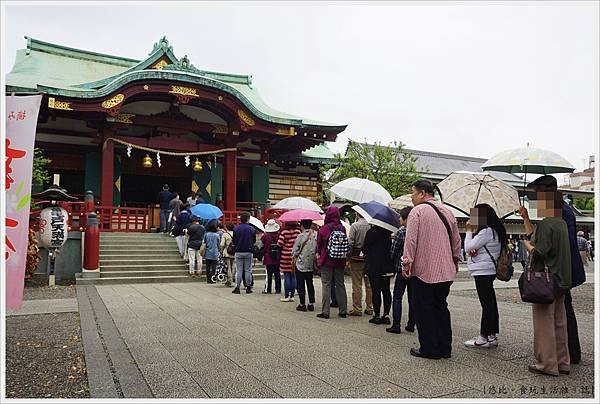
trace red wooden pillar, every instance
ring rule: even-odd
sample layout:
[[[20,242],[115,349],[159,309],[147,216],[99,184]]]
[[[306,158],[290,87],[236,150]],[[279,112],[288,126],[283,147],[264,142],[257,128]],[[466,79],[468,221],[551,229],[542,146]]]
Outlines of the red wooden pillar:
[[[237,158],[236,151],[229,151],[225,152],[224,167],[225,181],[224,188],[224,196],[225,210],[230,211],[235,211],[237,199],[236,194],[237,168]]]
[[[113,191],[114,169],[114,143],[111,139],[104,142],[102,147],[101,166],[101,205],[106,206],[112,206],[113,202]]]

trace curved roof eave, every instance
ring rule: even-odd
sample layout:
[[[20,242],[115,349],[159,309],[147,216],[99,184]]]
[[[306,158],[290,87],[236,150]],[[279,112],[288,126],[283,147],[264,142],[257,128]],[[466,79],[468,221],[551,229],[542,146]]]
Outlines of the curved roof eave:
[[[99,98],[104,97],[116,91],[120,88],[129,83],[140,80],[150,80],[155,79],[176,81],[205,86],[217,89],[230,94],[242,102],[255,116],[268,122],[298,127],[309,127],[314,128],[318,127],[331,130],[344,130],[347,125],[339,125],[322,123],[318,124],[305,123],[303,118],[298,117],[297,119],[285,118],[274,116],[260,110],[240,91],[224,82],[204,76],[188,72],[176,71],[147,69],[149,70],[139,70],[127,72],[120,75],[100,89],[85,89],[63,88],[40,85],[36,86],[38,91],[52,95],[76,98]]]

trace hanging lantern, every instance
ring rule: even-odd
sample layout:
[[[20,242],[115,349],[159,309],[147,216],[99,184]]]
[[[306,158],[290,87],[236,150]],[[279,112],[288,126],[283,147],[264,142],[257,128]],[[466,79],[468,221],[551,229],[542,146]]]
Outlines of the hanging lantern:
[[[142,164],[144,168],[151,168],[152,166],[152,160],[147,153],[146,157],[143,158],[143,162]]]
[[[198,172],[202,170],[202,166],[201,162],[197,159],[196,159],[193,165],[193,171]]]

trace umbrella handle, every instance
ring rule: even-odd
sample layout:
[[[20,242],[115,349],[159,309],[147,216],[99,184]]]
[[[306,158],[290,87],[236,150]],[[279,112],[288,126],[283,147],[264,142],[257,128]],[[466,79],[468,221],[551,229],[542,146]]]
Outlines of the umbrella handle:
[[[524,176],[523,189],[523,194],[522,201],[520,198],[521,204],[521,206],[524,206],[524,201],[526,193],[526,182],[527,170],[527,166],[525,166]]]

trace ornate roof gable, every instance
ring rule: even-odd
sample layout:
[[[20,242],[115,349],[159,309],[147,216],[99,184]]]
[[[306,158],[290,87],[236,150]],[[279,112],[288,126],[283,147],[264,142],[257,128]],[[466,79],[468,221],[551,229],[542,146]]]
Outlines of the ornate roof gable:
[[[188,65],[199,72],[193,65],[190,65],[186,55],[184,58],[185,62],[179,61],[173,52],[173,48],[165,36],[163,36],[158,42],[154,43],[152,51],[149,53],[148,57],[122,73],[98,81],[87,83],[78,84],[77,87],[92,89],[97,89],[105,86],[118,78],[118,77],[131,72],[150,69],[157,70],[161,70],[168,66],[180,66],[180,68],[171,68],[168,70],[175,70],[188,71],[183,69],[189,68]],[[190,72],[195,73],[195,71],[191,71]]]

